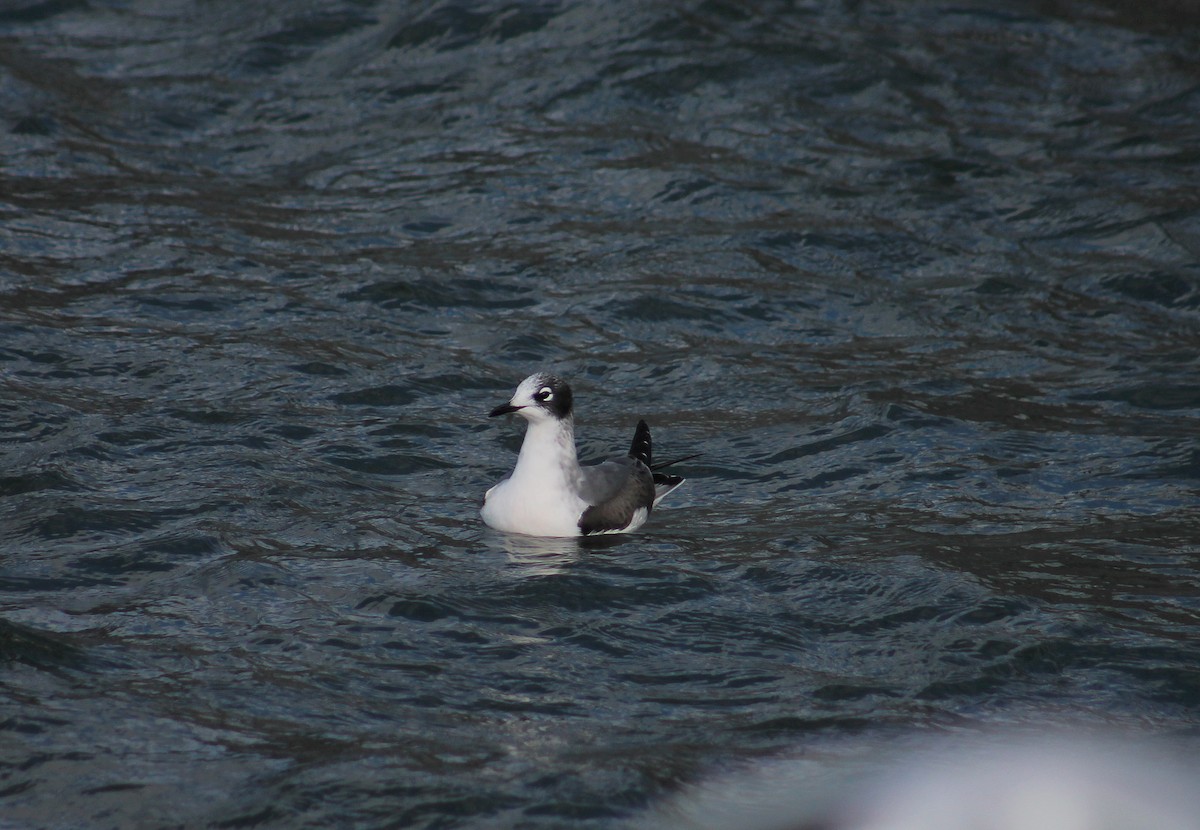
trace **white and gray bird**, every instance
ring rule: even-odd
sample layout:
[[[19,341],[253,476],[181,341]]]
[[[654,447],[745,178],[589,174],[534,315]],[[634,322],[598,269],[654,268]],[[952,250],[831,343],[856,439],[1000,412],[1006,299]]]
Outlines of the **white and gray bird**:
[[[574,435],[573,398],[569,384],[550,373],[537,373],[526,378],[517,388],[510,401],[491,411],[490,418],[515,412],[529,423],[513,473],[485,492],[481,515],[485,523],[498,530],[542,537],[566,537],[634,531],[644,523],[657,502],[681,484],[685,479],[659,472],[652,464],[650,431],[645,421],[639,421],[629,453],[594,465],[582,466],[578,463]]]

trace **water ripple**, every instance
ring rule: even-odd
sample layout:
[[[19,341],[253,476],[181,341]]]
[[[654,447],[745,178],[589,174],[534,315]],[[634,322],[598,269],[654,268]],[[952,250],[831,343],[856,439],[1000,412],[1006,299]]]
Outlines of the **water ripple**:
[[[220,0],[200,14],[167,8],[36,1],[0,11],[0,81],[6,100],[0,179],[0,720],[3,812],[9,822],[243,826],[618,826],[659,794],[737,760],[792,752],[818,758],[830,736],[884,744],[895,727],[961,731],[1022,720],[1031,712],[1187,734],[1196,722],[1198,424],[1196,126],[1196,39],[1158,6],[1020,10],[850,4],[508,5],[406,7],[303,0],[281,9]],[[687,479],[638,534],[587,542],[504,537],[478,522],[480,495],[513,465],[520,429],[485,417],[522,376],[548,365],[575,386],[580,450],[589,461],[623,450],[637,417],[649,420],[662,458],[702,453],[677,468]]]

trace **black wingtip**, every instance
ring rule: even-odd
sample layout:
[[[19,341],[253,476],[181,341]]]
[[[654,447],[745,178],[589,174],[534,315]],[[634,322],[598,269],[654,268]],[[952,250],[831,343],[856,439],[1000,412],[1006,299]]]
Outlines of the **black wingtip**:
[[[652,452],[651,438],[649,428],[645,420],[639,420],[629,452],[629,456],[642,462],[649,468],[651,464]]]
[[[663,473],[655,472],[652,475],[655,486],[664,486],[672,488],[679,486],[685,479],[681,476]]]

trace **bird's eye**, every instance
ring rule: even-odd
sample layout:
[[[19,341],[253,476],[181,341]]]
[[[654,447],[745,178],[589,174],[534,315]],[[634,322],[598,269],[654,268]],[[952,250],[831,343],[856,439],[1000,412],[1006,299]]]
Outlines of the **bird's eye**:
[[[553,393],[551,387],[543,387],[533,396],[540,401],[547,401],[553,397]]]

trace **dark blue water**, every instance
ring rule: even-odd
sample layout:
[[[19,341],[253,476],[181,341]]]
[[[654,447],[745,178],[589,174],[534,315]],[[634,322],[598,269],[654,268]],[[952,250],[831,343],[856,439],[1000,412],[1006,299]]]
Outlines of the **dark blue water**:
[[[711,771],[848,739],[869,747],[896,734],[985,729],[1035,718],[1133,728],[1179,740],[1195,736],[1200,712],[1200,18],[1176,3],[669,3],[33,2],[0,9],[0,826],[19,827],[618,827]],[[503,537],[478,521],[479,498],[513,463],[520,428],[485,418],[528,372],[553,366],[575,384],[581,454],[594,460],[626,446],[639,416],[651,422],[658,454],[704,453],[680,469],[689,479],[637,534],[586,547]]]

